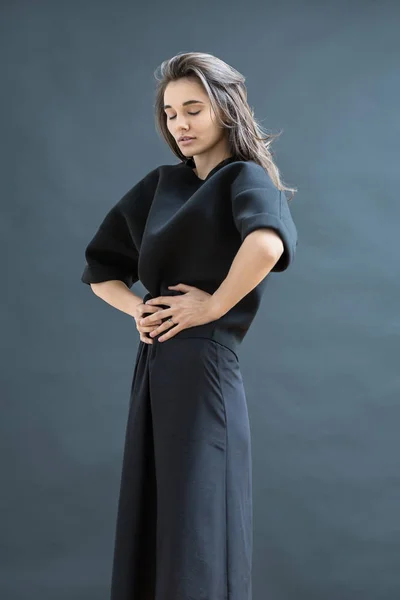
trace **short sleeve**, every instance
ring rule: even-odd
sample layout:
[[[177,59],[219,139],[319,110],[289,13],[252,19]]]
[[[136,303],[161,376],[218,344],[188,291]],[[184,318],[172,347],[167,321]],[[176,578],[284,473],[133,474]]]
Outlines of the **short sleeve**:
[[[259,228],[271,228],[279,234],[284,247],[284,251],[272,270],[277,272],[284,271],[293,262],[298,242],[297,230],[291,214],[285,193],[275,186],[265,169],[256,163],[250,162],[244,164],[242,170],[234,182],[232,190],[232,211],[235,224],[243,241],[248,234]]]
[[[98,283],[110,280],[121,280],[130,288],[138,279],[138,252],[133,241],[125,216],[120,209],[119,205],[115,205],[106,215],[85,250],[86,265],[80,280],[85,284]]]

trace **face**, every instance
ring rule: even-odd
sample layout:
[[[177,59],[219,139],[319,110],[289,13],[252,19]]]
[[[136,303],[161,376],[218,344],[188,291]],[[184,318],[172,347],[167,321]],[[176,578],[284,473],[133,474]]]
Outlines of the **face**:
[[[175,139],[178,146],[184,155],[190,157],[201,154],[217,147],[221,147],[222,152],[228,148],[227,137],[227,130],[219,126],[207,94],[200,83],[196,80],[184,78],[168,84],[164,92],[164,108],[168,130]],[[185,143],[178,140],[182,135],[194,138],[189,142]]]

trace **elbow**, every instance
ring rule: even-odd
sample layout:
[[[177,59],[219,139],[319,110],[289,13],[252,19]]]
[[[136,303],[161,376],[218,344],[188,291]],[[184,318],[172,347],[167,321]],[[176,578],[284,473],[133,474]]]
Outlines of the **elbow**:
[[[264,252],[268,260],[272,260],[276,262],[280,259],[285,250],[283,242],[279,234],[274,230],[270,228],[261,228],[252,232],[248,237],[252,236],[258,245],[259,249]]]
[[[119,284],[122,281],[118,279],[108,279],[103,281],[95,283],[90,283],[90,286],[93,292],[98,296],[102,293],[101,290],[105,290],[108,288],[110,288],[117,283]]]
[[[274,265],[275,264],[279,261],[281,257],[284,253],[285,252],[285,248],[283,243],[281,239],[279,237],[279,240],[274,244],[274,248],[270,250],[270,255],[271,259],[275,261]]]
[[[284,245],[280,237],[276,236],[273,242],[267,250],[267,253],[271,259],[275,261],[276,264],[283,254],[285,250]]]

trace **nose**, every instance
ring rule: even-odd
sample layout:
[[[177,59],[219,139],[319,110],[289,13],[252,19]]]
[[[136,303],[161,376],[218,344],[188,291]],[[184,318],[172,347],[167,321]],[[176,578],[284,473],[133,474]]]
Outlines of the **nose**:
[[[185,134],[185,133],[187,129],[187,123],[186,118],[185,116],[179,117],[178,118],[178,114],[174,120],[175,128],[175,129],[178,134],[181,135]]]

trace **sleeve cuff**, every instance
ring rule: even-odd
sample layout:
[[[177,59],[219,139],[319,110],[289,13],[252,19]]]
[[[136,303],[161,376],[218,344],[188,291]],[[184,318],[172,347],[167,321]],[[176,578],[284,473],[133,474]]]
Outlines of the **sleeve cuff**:
[[[294,258],[295,252],[295,247],[292,241],[293,237],[290,229],[282,219],[280,219],[275,215],[268,213],[260,213],[244,218],[241,222],[241,231],[240,231],[242,242],[248,234],[260,228],[270,228],[276,231],[280,236],[284,246],[284,250],[278,261],[270,271],[281,272],[288,268]]]
[[[82,282],[87,284],[96,283],[100,283],[104,281],[117,280],[121,280],[130,288],[134,283],[138,281],[138,278],[134,278],[131,274],[127,274],[125,271],[119,270],[113,267],[86,265],[82,274],[81,279]]]

